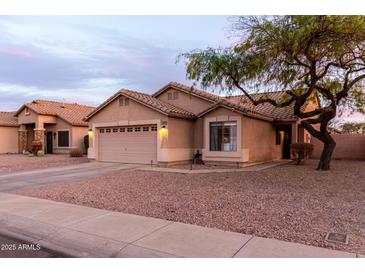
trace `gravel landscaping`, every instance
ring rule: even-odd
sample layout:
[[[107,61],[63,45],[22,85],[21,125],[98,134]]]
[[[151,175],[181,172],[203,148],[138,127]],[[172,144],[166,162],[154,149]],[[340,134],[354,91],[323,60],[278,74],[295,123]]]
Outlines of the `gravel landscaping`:
[[[42,157],[31,157],[19,154],[14,154],[8,155],[4,154],[0,156],[0,173],[7,173],[23,171],[46,168],[51,167],[57,167],[71,165],[85,162],[89,161],[86,156],[78,158],[73,158],[66,154],[65,155],[61,154],[48,154]]]
[[[222,169],[229,169],[240,168],[235,165],[223,165],[201,164],[192,164],[194,165],[186,164],[181,164],[177,165],[174,165],[169,168],[171,168],[175,169],[192,170],[197,170]]]
[[[131,171],[119,172],[100,177],[88,179],[78,182],[70,182],[23,191],[19,194],[135,214],[194,224],[260,236],[365,254],[365,162],[357,161],[333,161],[331,171],[325,172],[315,171],[317,161],[307,161],[305,165],[298,166],[289,164],[257,172],[243,172],[200,174],[182,174],[145,171]],[[349,241],[348,245],[326,243],[325,238],[328,231],[348,234]]]

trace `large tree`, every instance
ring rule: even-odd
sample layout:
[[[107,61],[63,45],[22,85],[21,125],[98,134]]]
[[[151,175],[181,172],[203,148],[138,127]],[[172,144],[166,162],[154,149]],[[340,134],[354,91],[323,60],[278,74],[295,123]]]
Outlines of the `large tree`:
[[[292,107],[296,116],[301,119],[300,126],[307,130],[312,136],[320,140],[324,145],[318,166],[318,170],[329,170],[331,157],[336,144],[328,130],[328,124],[336,115],[339,110],[346,108],[364,112],[365,97],[360,84],[365,78],[365,16],[246,16],[236,18],[233,27],[238,41],[232,47],[215,49],[211,48],[189,52],[181,55],[186,61],[187,77],[201,84],[204,88],[217,87],[227,92],[240,91],[255,105],[266,103],[272,104],[276,107]],[[285,90],[285,96],[277,101],[263,95],[258,100],[249,94],[266,89]],[[314,98],[318,98],[321,103],[318,107],[312,111],[303,112],[302,106]]]

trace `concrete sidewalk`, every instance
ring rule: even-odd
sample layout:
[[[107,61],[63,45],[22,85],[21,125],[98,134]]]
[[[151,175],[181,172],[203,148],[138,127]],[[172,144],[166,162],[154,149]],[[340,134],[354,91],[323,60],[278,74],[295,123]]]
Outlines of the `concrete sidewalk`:
[[[187,169],[182,169],[170,167],[165,167],[152,166],[145,165],[137,169],[139,170],[151,171],[164,172],[175,173],[188,174],[200,174],[215,173],[238,172],[260,171],[268,169],[282,165],[288,164],[292,162],[292,160],[279,160],[275,161],[263,162],[250,163],[238,168],[223,168],[191,169],[193,170]]]
[[[343,257],[356,258],[356,254],[298,244],[225,231],[146,217],[96,209],[92,208],[4,193],[0,193],[0,234],[39,244],[43,247],[75,257],[184,257],[233,257],[237,258],[258,257]]]

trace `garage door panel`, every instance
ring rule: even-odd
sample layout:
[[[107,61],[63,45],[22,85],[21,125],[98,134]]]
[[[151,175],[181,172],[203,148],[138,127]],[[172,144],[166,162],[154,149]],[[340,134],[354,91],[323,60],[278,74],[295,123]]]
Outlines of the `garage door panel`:
[[[136,148],[129,148],[125,149],[118,148],[114,149],[111,150],[109,149],[107,150],[103,150],[102,155],[107,156],[109,156],[106,154],[116,154],[116,153],[122,156],[125,155],[134,155],[132,154],[138,155],[136,154],[141,155],[146,154],[148,153],[152,155],[154,154],[154,150],[152,149],[145,149],[142,151],[138,151],[138,149]]]
[[[147,164],[151,163],[151,159],[155,163],[157,160],[157,131],[142,131],[142,126],[137,126],[141,129],[136,131],[135,127],[129,126],[127,127],[117,127],[118,131],[111,129],[110,130],[102,129],[99,134],[99,160],[106,161],[128,163],[142,163]],[[134,132],[127,132],[127,128],[132,128]],[[156,125],[148,125],[149,129],[153,126],[156,127]]]

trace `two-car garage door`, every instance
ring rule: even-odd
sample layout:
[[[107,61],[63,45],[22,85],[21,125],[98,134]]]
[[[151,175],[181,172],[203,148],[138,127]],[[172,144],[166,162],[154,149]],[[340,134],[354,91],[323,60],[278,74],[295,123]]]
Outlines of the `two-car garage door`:
[[[101,128],[99,130],[99,160],[102,161],[129,163],[133,163],[150,164],[152,160],[154,164],[157,160],[157,125],[143,125],[141,126],[109,127]]]

